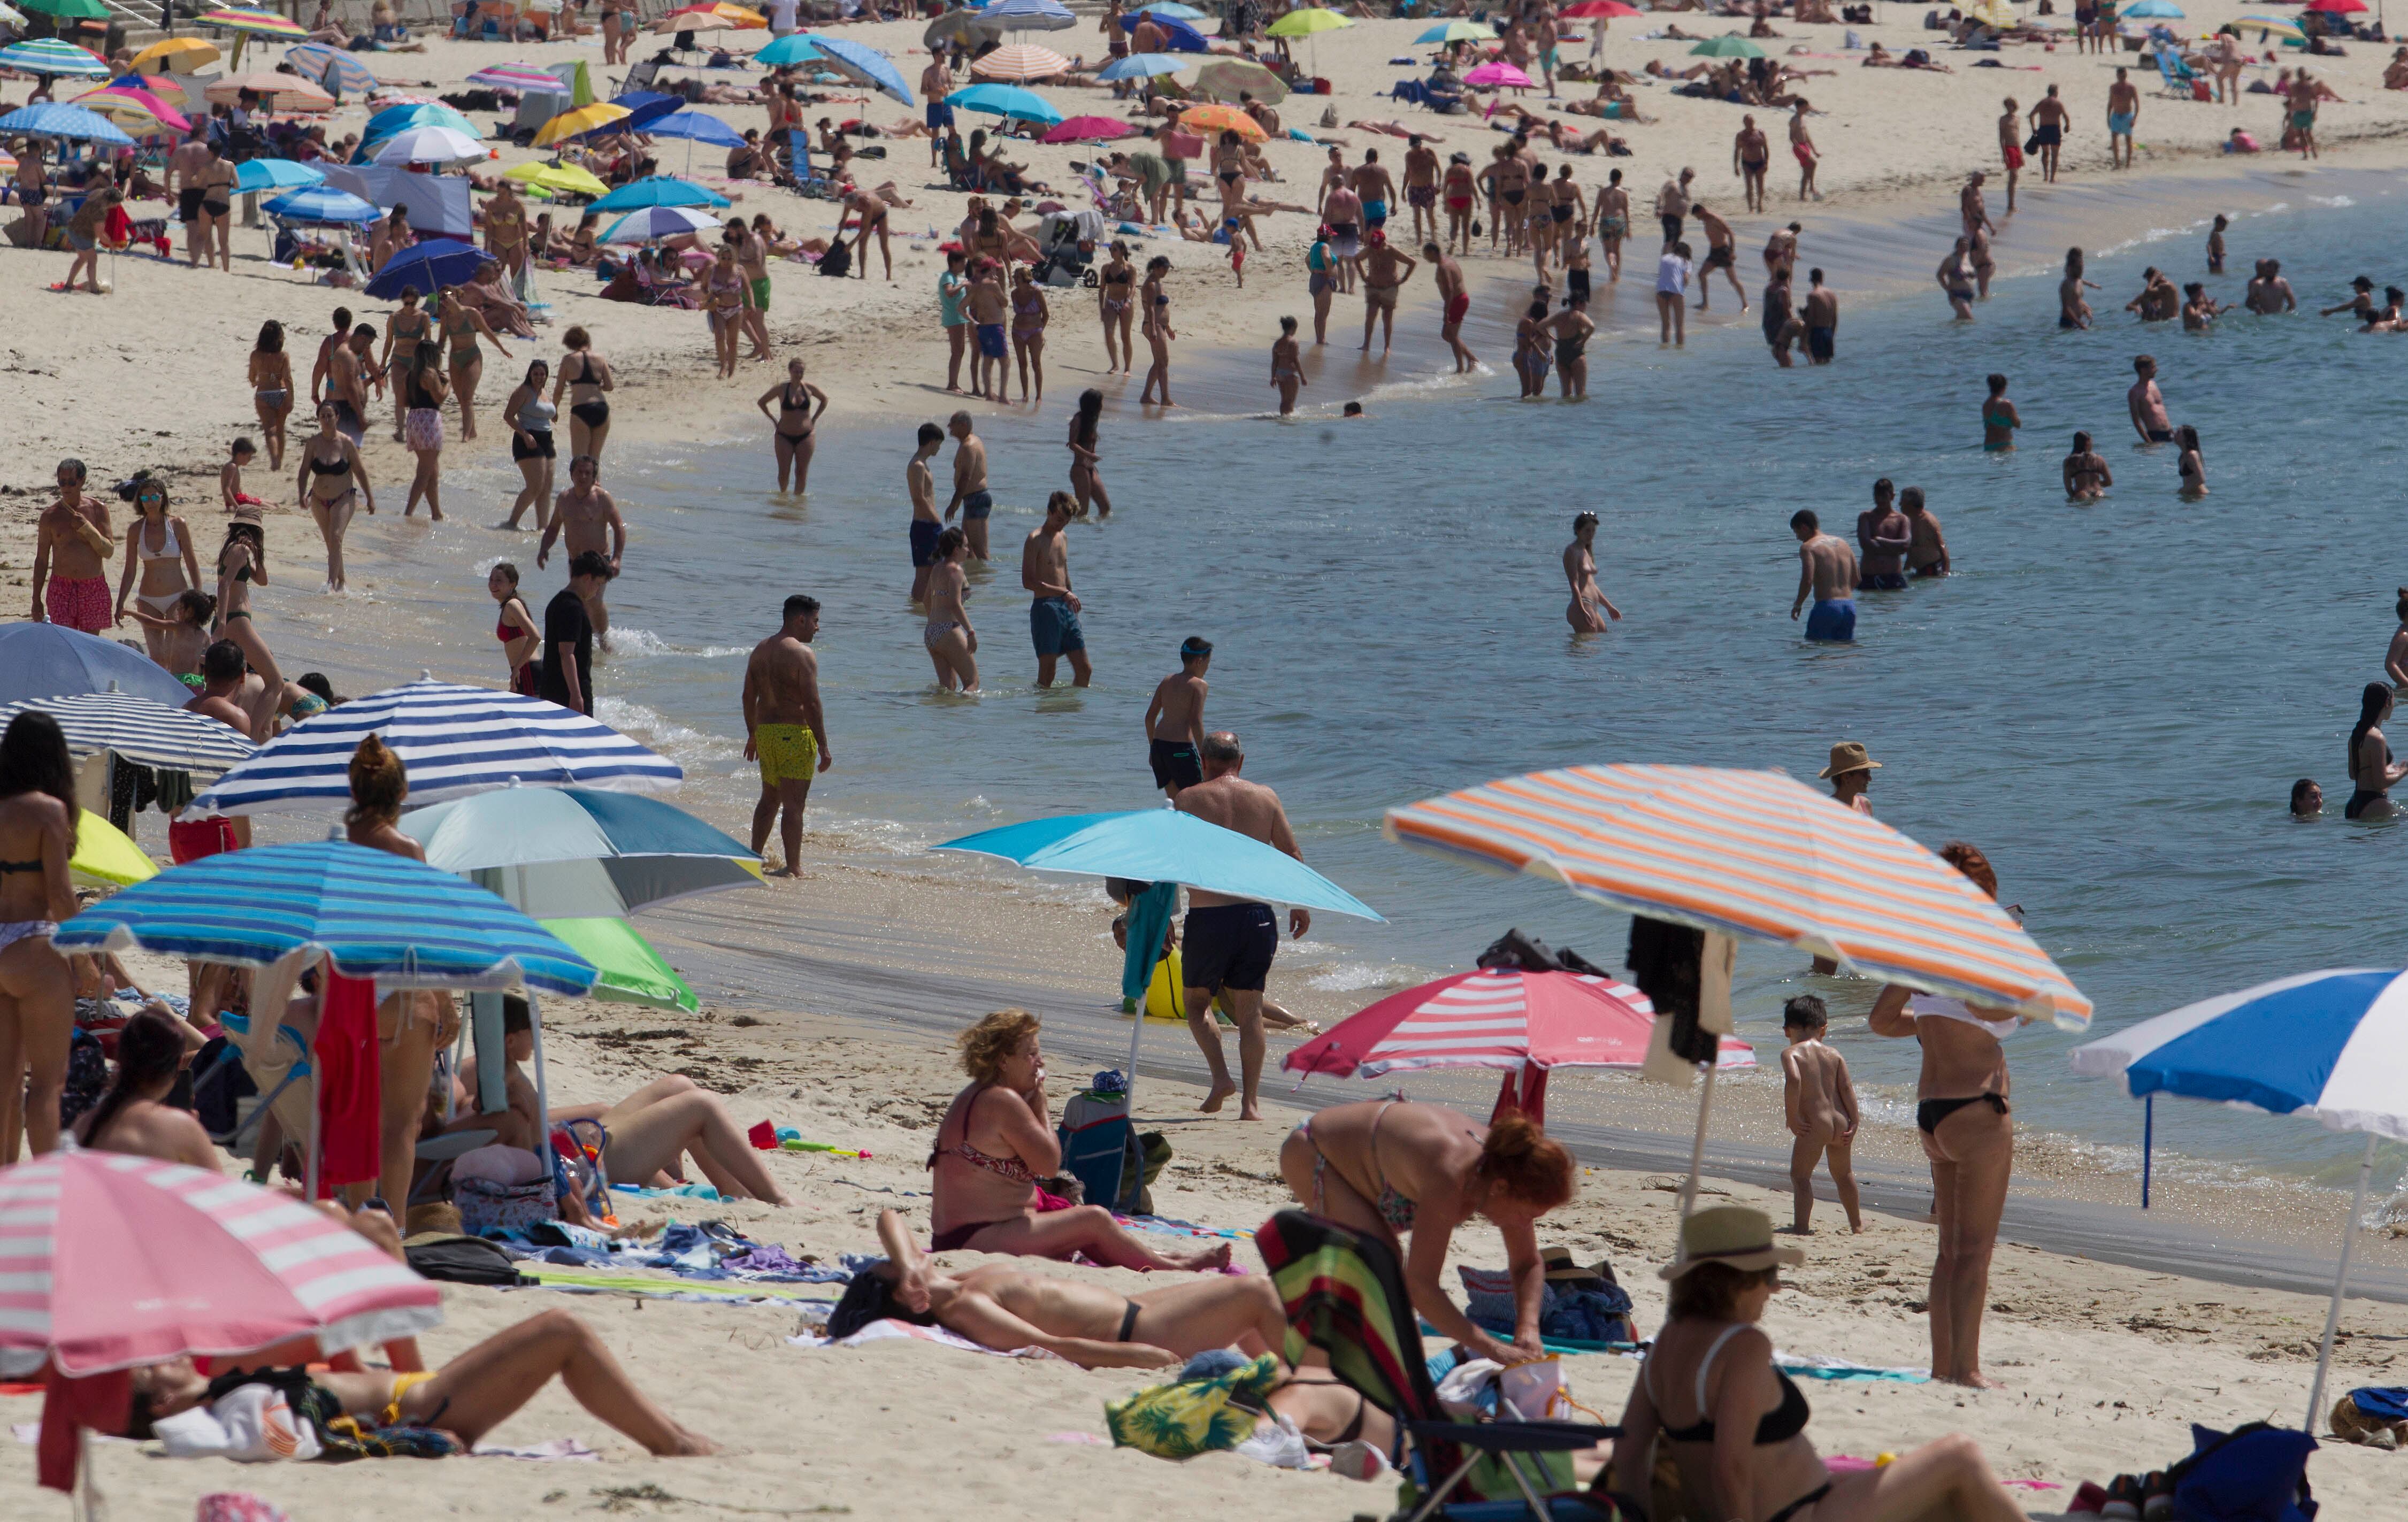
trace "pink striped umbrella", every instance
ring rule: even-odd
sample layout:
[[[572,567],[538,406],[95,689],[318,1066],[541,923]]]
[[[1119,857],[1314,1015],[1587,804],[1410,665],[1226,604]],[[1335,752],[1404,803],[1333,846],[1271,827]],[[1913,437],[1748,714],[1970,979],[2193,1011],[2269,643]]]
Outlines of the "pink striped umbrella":
[[[64,1373],[78,1378],[184,1356],[249,1353],[308,1333],[328,1352],[415,1333],[441,1321],[439,1289],[338,1222],[292,1198],[194,1168],[111,1152],[55,1153],[0,1171],[0,1374],[24,1374],[52,1357]]]
[[[1288,1054],[1282,1065],[1289,1071],[1376,1077],[1398,1070],[1482,1068],[1517,1070],[1563,1067],[1639,1068],[1644,1061],[1656,1017],[1651,1000],[1635,987],[1598,975],[1499,968],[1453,975],[1383,998]],[[1723,1037],[1717,1066],[1724,1070],[1755,1066],[1753,1049],[1731,1037]]]

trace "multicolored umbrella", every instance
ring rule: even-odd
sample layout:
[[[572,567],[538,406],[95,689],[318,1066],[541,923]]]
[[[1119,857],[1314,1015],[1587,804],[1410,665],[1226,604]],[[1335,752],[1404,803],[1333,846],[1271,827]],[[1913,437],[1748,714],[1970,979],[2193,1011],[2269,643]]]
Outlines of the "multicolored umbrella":
[[[1114,118],[1096,116],[1081,116],[1068,119],[1046,132],[1041,140],[1048,143],[1114,140],[1132,135],[1140,130],[1129,122]]]
[[[137,72],[146,72],[155,64],[172,73],[188,73],[222,59],[222,51],[215,44],[195,37],[167,37],[144,48],[134,55],[131,66]]]
[[[220,774],[251,755],[258,748],[223,723],[145,696],[114,691],[35,697],[0,706],[0,731],[22,711],[43,711],[57,720],[70,753],[83,754],[109,752],[143,765],[212,775]]]
[[[298,1336],[314,1335],[327,1353],[426,1331],[441,1321],[440,1290],[343,1224],[289,1196],[194,1168],[117,1152],[56,1152],[0,1171],[0,1374],[22,1378],[51,1359],[68,1376],[81,1377],[190,1356],[250,1353]]]
[[[1267,140],[1268,134],[1250,115],[1235,106],[1219,104],[1190,106],[1181,112],[1178,119],[1182,127],[1191,131],[1215,133],[1226,131],[1237,133],[1242,139],[1253,143]]]
[[[735,30],[765,30],[767,26],[767,18],[761,13],[734,4],[719,3],[692,5],[666,13],[662,20],[690,22],[706,18],[715,18],[724,22]]]
[[[1000,47],[972,62],[971,72],[981,78],[1009,80],[1025,80],[1054,78],[1068,73],[1071,65],[1068,58],[1050,49],[1032,44],[1017,43]]]
[[[0,67],[34,75],[106,77],[115,73],[108,62],[83,49],[54,38],[15,42],[0,50]]]
[[[184,115],[150,91],[114,83],[73,97],[74,104],[106,116],[123,126],[139,133],[186,132],[192,124]]]
[[[1377,1078],[1395,1071],[1483,1068],[1519,1071],[1526,1068],[1587,1067],[1636,1069],[1643,1065],[1657,1014],[1644,993],[1612,979],[1585,974],[1498,968],[1453,975],[1384,998],[1286,1055],[1282,1066],[1290,1072]],[[1755,1053],[1746,1043],[1723,1036],[1716,1064],[1725,1070],[1755,1066]]]
[[[702,185],[673,177],[654,175],[644,178],[602,194],[590,208],[596,211],[616,212],[658,206],[726,208],[732,204],[728,198]]]
[[[2291,39],[2304,40],[2304,30],[2294,21],[2286,17],[2259,14],[2242,16],[2233,23],[2239,28],[2258,30],[2261,43],[2269,34]]]
[[[283,38],[298,41],[307,40],[308,30],[296,22],[269,11],[229,7],[209,12],[198,18],[194,24],[205,28],[271,38]]]
[[[559,77],[536,65],[521,63],[509,63],[484,67],[467,76],[465,82],[470,86],[528,93],[566,93],[568,87]]]
[[[267,112],[322,114],[334,110],[335,101],[325,90],[297,75],[261,71],[213,80],[204,92],[210,104],[236,105],[246,91],[257,98],[259,108]]]
[[[1487,23],[1465,19],[1456,19],[1442,22],[1425,31],[1413,39],[1415,45],[1496,40],[1498,33]]]
[[[721,224],[716,218],[685,206],[657,205],[640,208],[617,220],[602,236],[601,241],[610,243],[642,243],[687,235],[707,235],[720,231]]]
[[[447,127],[472,140],[482,140],[484,133],[458,110],[438,101],[396,101],[372,114],[363,131],[363,142],[373,145],[412,127],[432,125]]]
[[[564,112],[546,121],[537,132],[532,141],[535,147],[548,147],[566,139],[611,127],[629,119],[634,113],[627,108],[608,102],[598,102]]]
[[[337,840],[233,851],[178,866],[88,907],[56,931],[52,943],[64,951],[139,950],[196,961],[265,969],[297,953],[321,953],[347,976],[374,979],[384,988],[507,989],[522,985],[565,995],[580,994],[592,984],[595,969],[530,919],[483,888],[421,862]]]
[[[2091,1018],[2091,1004],[2011,916],[1965,877],[1916,841],[1778,772],[1673,766],[1622,765],[1570,768],[1504,779],[1388,811],[1384,827],[1391,840],[1492,870],[1547,876],[1608,907],[1746,939],[1774,941],[1834,960],[1863,975],[2082,1030]]]
[[[1242,94],[1249,94],[1268,105],[1277,105],[1291,93],[1286,81],[1259,64],[1242,60],[1221,60],[1204,65],[1197,73],[1197,86],[1224,102],[1235,102]]]
[[[381,87],[383,82],[348,52],[321,44],[311,43],[288,50],[283,61],[306,77],[338,96],[345,92],[366,96]]]
[[[436,124],[409,127],[381,141],[371,158],[378,165],[395,165],[414,164],[447,165],[483,161],[489,153],[482,144],[453,128]]]

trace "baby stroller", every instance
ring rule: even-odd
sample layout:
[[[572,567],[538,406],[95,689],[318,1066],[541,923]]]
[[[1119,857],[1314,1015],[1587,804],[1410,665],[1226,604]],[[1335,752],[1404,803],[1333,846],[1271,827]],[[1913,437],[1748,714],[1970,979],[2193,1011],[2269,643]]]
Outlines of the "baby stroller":
[[[1101,215],[1093,210],[1049,213],[1040,219],[1038,238],[1040,252],[1032,273],[1037,283],[1056,287],[1096,286],[1099,281],[1092,266],[1096,250],[1105,235]]]

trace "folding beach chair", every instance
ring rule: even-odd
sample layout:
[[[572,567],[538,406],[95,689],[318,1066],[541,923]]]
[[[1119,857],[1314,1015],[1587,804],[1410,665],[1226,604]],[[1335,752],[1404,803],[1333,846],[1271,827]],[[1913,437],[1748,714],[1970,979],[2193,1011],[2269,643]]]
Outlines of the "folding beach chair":
[[[1398,1257],[1385,1242],[1303,1212],[1283,1210],[1258,1229],[1254,1240],[1284,1305],[1290,1328],[1286,1355],[1293,1365],[1308,1344],[1326,1353],[1333,1375],[1396,1419],[1405,1452],[1398,1466],[1412,1486],[1412,1497],[1390,1522],[1425,1522],[1437,1515],[1454,1522],[1505,1522],[1526,1516],[1540,1522],[1606,1522],[1632,1513],[1608,1495],[1573,1492],[1569,1455],[1621,1434],[1618,1427],[1555,1421],[1459,1422],[1440,1405]]]
[[[2190,68],[2174,47],[2160,43],[2155,47],[2152,55],[2167,92],[2184,98],[2191,98],[2194,93],[2193,82],[2197,78],[2196,72]]]

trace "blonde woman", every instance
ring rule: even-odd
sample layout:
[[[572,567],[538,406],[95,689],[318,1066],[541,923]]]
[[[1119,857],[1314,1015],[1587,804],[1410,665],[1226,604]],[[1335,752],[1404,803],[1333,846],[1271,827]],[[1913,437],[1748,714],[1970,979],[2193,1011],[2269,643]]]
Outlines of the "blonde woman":
[[[509,358],[509,352],[479,308],[466,304],[451,290],[444,291],[435,315],[450,349],[451,385],[457,396],[465,441],[477,438],[474,400],[482,371],[482,356],[477,342],[479,335],[493,342],[497,352]]]

